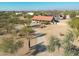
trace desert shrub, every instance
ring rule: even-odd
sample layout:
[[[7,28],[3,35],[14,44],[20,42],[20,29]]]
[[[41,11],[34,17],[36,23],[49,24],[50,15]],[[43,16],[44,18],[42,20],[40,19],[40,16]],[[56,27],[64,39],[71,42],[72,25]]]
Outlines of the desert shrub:
[[[52,36],[49,41],[47,48],[50,53],[54,52],[56,50],[54,49],[58,49],[62,46],[61,45],[59,38]]]
[[[75,39],[73,32],[69,31],[71,32],[68,32],[64,39],[63,43],[64,51],[64,55],[69,56],[78,56],[79,54],[79,48],[76,47],[73,43]]]
[[[78,38],[79,32],[79,18],[77,17],[73,18],[72,19],[69,23],[70,27],[74,30],[73,31],[77,36]]]
[[[23,46],[23,42],[21,41],[17,41],[12,38],[6,38],[1,40],[3,41],[0,43],[0,51],[2,51],[6,53],[11,53],[12,54],[16,52],[17,52],[17,50]]]
[[[72,19],[69,23],[72,28],[76,28],[79,29],[79,18],[77,17],[73,18]]]

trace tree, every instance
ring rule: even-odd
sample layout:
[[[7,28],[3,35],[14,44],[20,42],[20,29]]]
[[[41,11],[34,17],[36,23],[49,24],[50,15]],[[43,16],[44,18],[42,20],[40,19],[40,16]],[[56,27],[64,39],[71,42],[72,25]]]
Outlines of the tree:
[[[19,20],[15,17],[13,17],[11,12],[4,12],[0,14],[1,15],[0,20],[1,27],[0,25],[0,27],[6,29],[7,33],[10,33],[14,26],[14,24],[15,24],[20,21],[16,21]],[[11,16],[12,16],[12,17],[11,18]]]
[[[53,52],[57,49],[58,49],[58,51],[61,46],[60,40],[57,38],[53,36],[52,36],[49,41],[47,48],[50,53],[52,54],[52,52]]]
[[[75,11],[64,11],[63,14],[66,15],[70,15],[71,18],[74,18],[77,14],[77,12]]]
[[[8,30],[7,31],[7,33],[11,33],[11,31],[14,27],[14,25],[12,24],[6,24],[6,26],[4,26],[4,29]]]
[[[6,38],[1,40],[3,41],[0,43],[0,51],[2,51],[6,53],[15,54],[13,53],[17,52],[17,50],[23,46],[23,42],[18,40],[16,40],[12,38]]]
[[[74,11],[73,10],[70,14],[70,17],[73,18],[76,16],[76,12]]]
[[[32,20],[29,18],[25,20],[26,25],[29,26],[30,26]]]
[[[31,40],[33,36],[32,33],[34,33],[34,30],[30,27],[24,27],[21,31],[20,35],[21,34],[20,36],[26,37],[28,40],[28,45],[30,49],[30,40]]]

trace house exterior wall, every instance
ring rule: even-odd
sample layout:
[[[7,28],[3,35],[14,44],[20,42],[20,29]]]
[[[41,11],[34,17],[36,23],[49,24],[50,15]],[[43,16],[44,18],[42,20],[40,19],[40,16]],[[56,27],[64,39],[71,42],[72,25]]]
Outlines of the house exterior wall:
[[[66,18],[69,19],[70,19],[70,15],[66,15]]]
[[[33,19],[30,25],[31,26],[40,25],[41,24],[40,21],[35,21]]]
[[[38,21],[32,20],[32,22],[33,22],[37,25],[39,25],[43,22],[53,22],[53,18],[51,21],[46,21],[42,20]]]

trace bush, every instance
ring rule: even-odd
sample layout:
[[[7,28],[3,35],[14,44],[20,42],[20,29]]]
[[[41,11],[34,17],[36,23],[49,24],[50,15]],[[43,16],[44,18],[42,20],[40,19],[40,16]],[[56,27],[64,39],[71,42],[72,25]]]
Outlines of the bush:
[[[55,51],[56,47],[58,50],[61,46],[61,44],[59,38],[57,38],[53,36],[52,36],[49,41],[47,48],[50,53],[51,51],[51,53]]]
[[[76,28],[79,29],[79,18],[77,17],[73,18],[72,19],[69,23],[72,28]]]
[[[64,55],[69,56],[76,56],[74,55],[78,56],[79,54],[79,48],[76,47],[73,43],[75,38],[74,37],[73,33],[72,32],[68,32],[66,36],[65,37],[63,44],[64,50]]]
[[[17,50],[23,46],[23,42],[21,41],[17,41],[12,38],[8,38],[6,39],[2,39],[2,41],[0,45],[0,51],[2,51],[6,53],[11,53],[11,54],[16,52]]]
[[[69,23],[70,27],[73,28],[73,32],[77,35],[78,38],[79,33],[78,35],[79,31],[79,18],[77,17],[73,18],[72,19]]]

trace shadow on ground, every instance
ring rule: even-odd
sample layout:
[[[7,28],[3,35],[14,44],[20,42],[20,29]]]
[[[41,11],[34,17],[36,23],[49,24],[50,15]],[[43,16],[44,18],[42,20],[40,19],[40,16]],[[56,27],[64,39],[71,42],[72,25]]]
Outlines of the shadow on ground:
[[[33,56],[34,56],[39,53],[46,51],[46,46],[42,44],[43,42],[40,43],[30,48],[32,49],[30,50],[34,49],[34,52],[30,54]]]
[[[33,38],[36,38],[41,37],[46,35],[46,33],[36,33],[32,35],[36,36]]]

